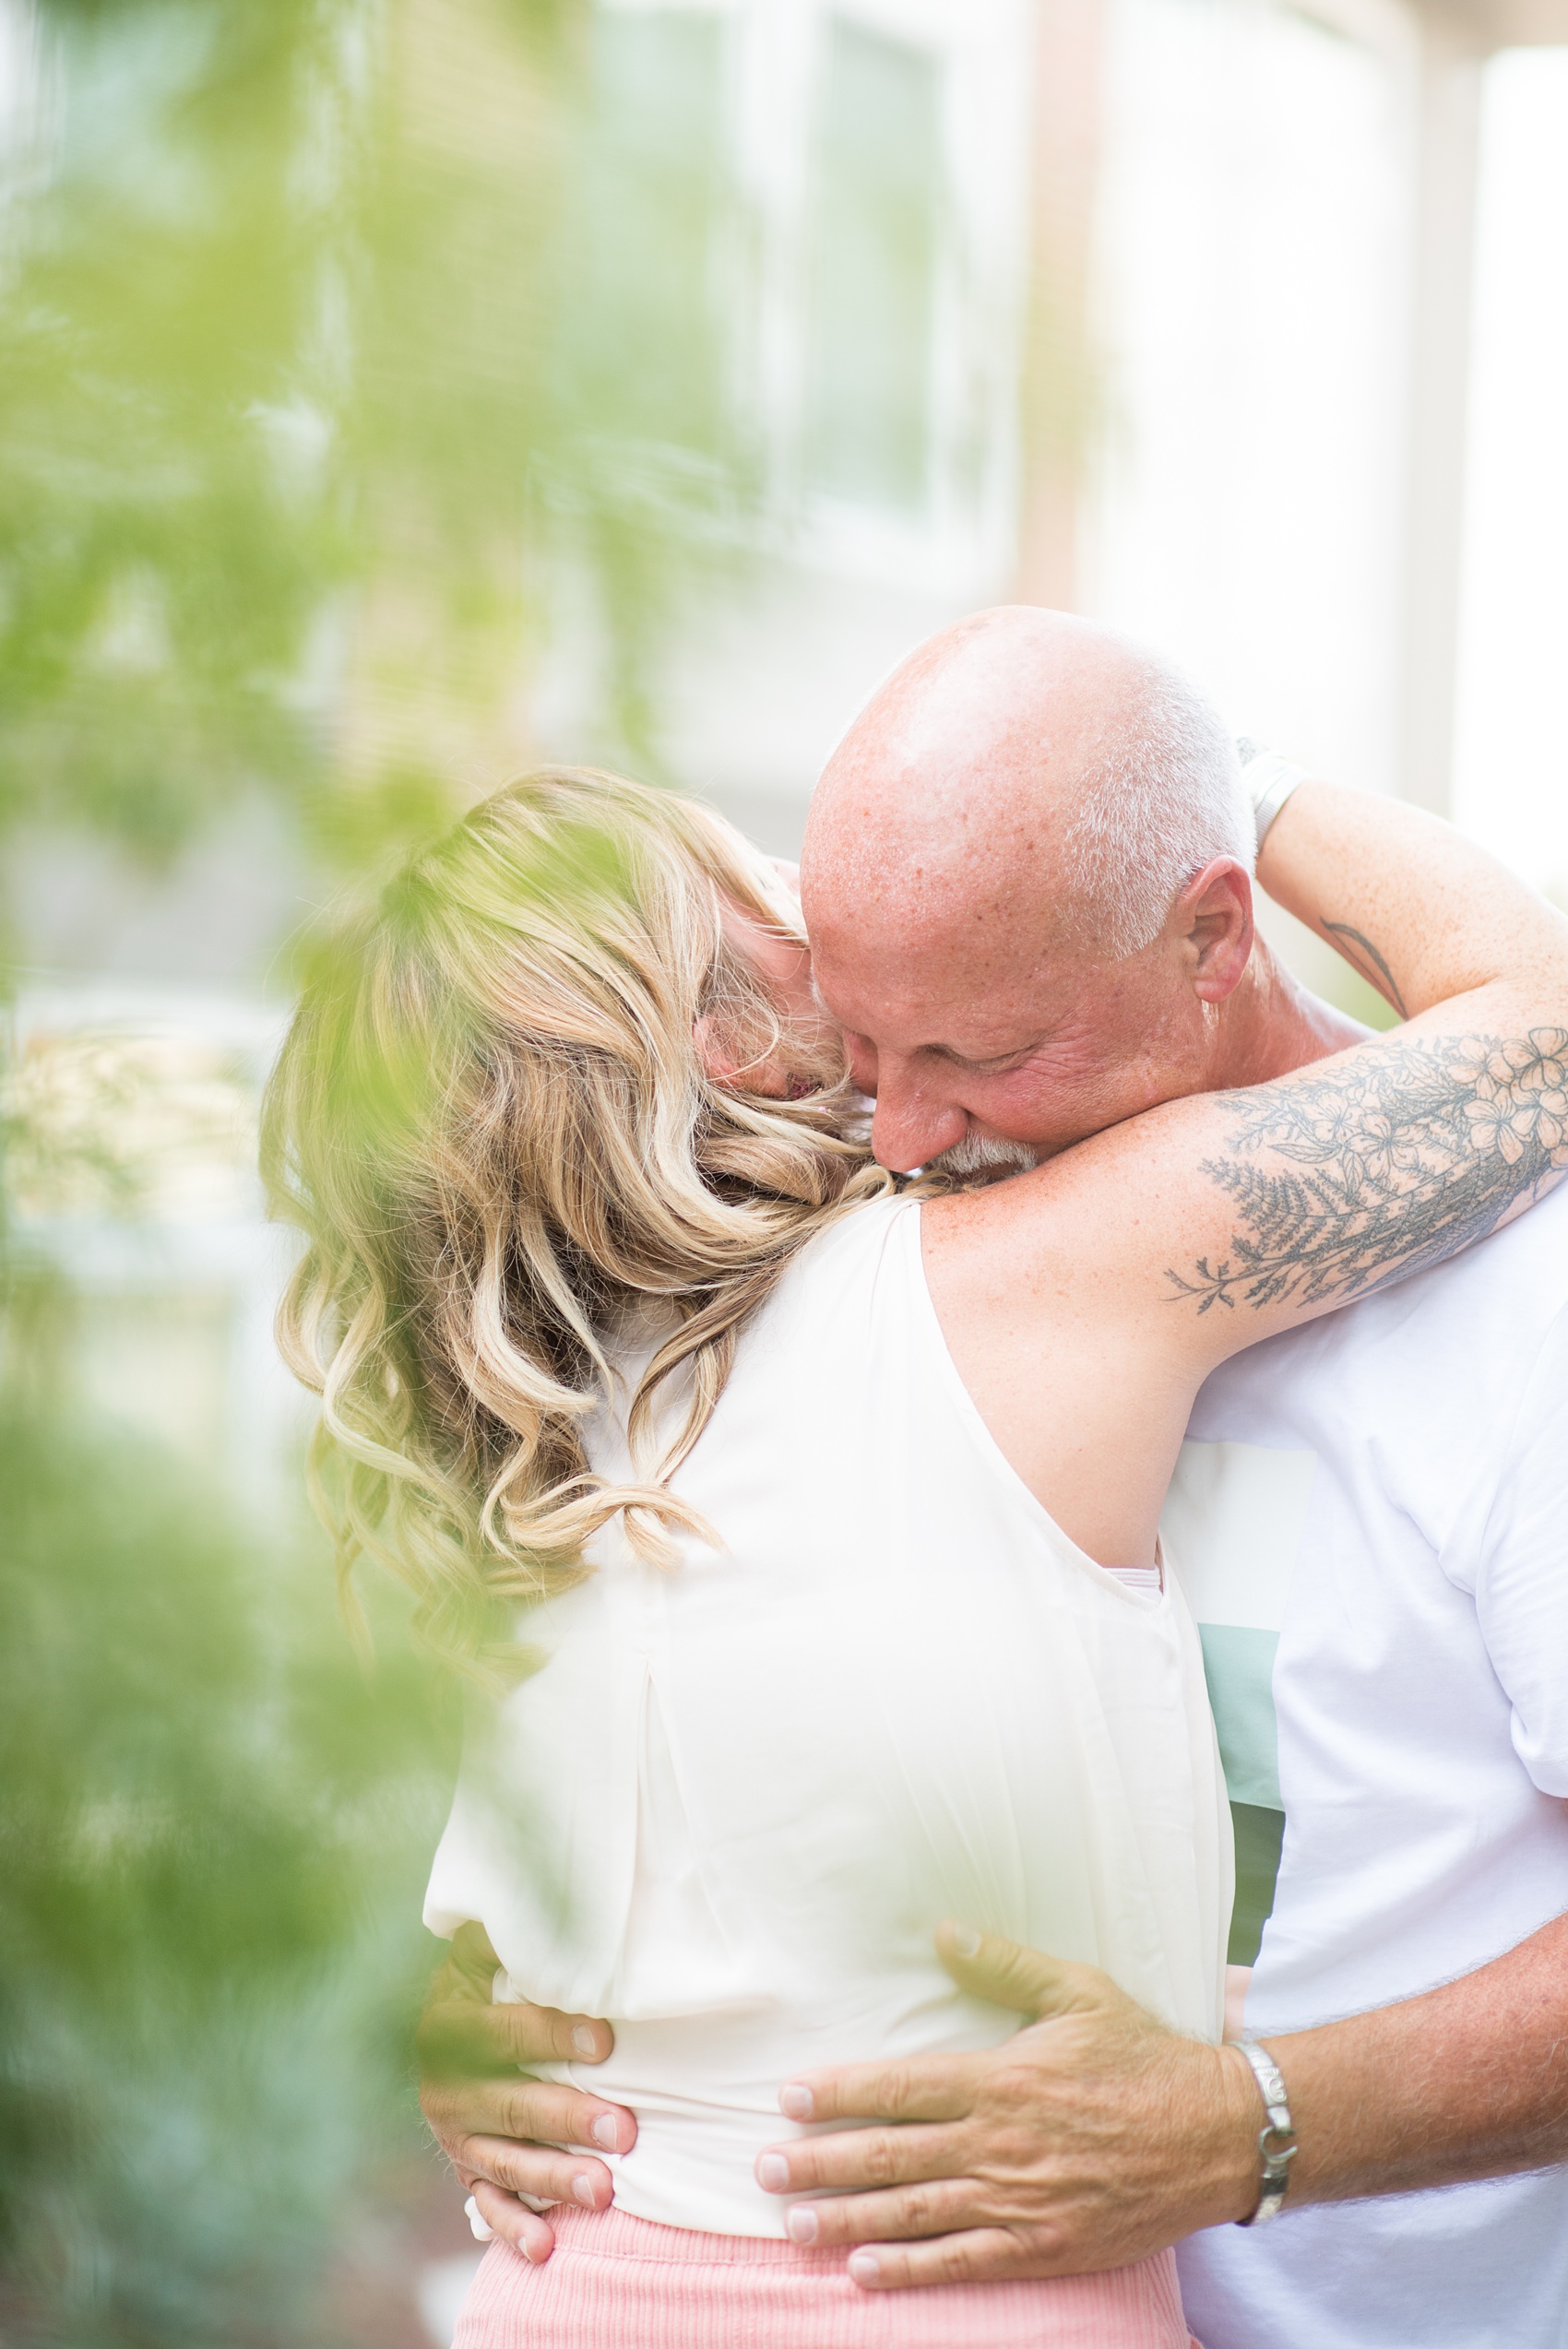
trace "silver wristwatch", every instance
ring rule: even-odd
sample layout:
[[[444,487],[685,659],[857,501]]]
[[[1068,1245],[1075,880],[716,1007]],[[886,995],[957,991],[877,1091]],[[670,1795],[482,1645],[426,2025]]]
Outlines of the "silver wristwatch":
[[[1296,2152],[1295,2129],[1289,2109],[1285,2083],[1279,2070],[1265,2049],[1254,2041],[1244,2038],[1236,2043],[1254,2074],[1267,2116],[1265,2127],[1257,2133],[1261,2166],[1260,2199],[1253,2213],[1236,2224],[1248,2226],[1267,2223],[1277,2215],[1286,2195],[1289,2177],[1289,2164]]]

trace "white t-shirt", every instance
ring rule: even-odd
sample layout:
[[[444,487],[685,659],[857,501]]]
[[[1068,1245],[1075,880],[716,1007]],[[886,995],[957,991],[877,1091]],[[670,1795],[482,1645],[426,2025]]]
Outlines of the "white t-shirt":
[[[1259,2035],[1311,2026],[1407,1998],[1475,1970],[1568,1907],[1568,1189],[1467,1255],[1326,1320],[1246,1351],[1211,1378],[1198,1398],[1169,1511],[1170,1543],[1201,1624],[1235,1799],[1283,1803],[1286,1823],[1278,1887],[1248,1998],[1247,2025]],[[1305,2209],[1254,2232],[1228,2225],[1193,2237],[1179,2252],[1188,2319],[1206,2349],[1562,2349],[1568,2343],[1568,2167],[1420,2194]],[[1277,1740],[1276,1793],[1265,1702],[1270,1661]]]

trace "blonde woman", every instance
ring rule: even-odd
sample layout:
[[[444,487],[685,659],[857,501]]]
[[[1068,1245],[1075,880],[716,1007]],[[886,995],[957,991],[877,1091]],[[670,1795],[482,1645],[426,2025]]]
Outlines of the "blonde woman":
[[[1531,1030],[1568,1022],[1562,925],[1476,853],[1406,812],[1308,786],[1275,826],[1264,878],[1301,915],[1367,920],[1414,1015],[1401,1031],[1244,1094],[1177,1099],[988,1190],[909,1193],[872,1161],[792,908],[746,844],[705,809],[600,774],[552,769],[499,791],[407,870],[307,987],[273,1085],[267,1124],[273,1184],[309,1240],[280,1322],[291,1363],[323,1396],[317,1466],[344,1575],[365,1555],[396,1572],[477,1687],[469,1755],[428,1894],[433,1928],[483,1927],[504,1969],[497,1992],[611,2020],[615,2050],[587,2094],[567,2066],[536,2094],[536,2194],[560,2203],[547,2264],[494,2243],[458,2329],[460,2349],[597,2343],[847,2349],[873,2343],[1187,2349],[1170,2252],[1092,2276],[862,2295],[839,2252],[796,2243],[753,2165],[781,2133],[780,2086],[811,2066],[997,2045],[1018,2020],[963,1996],[932,1948],[944,1917],[1096,1964],[1183,2032],[1218,2040],[1230,1884],[1228,1821],[1193,1624],[1156,1556],[1155,1516],[1196,1386],[1221,1358],[1409,1264],[1476,1238],[1530,1200],[1556,1156],[1511,1146],[1508,1088],[1533,1103]],[[1218,1167],[1296,1180],[1284,1133],[1311,1105],[1382,1154],[1390,1192],[1420,1190],[1421,1216],[1363,1215],[1356,1280],[1287,1281],[1242,1312],[1201,1309],[1234,1252],[1239,1204]],[[1099,1461],[1093,1554],[1041,1504],[1045,1472],[996,1398],[1050,1366],[1050,1445]],[[617,2108],[636,2116],[636,2147],[609,2161],[580,2148],[617,2143]],[[1255,2088],[1236,2063],[1238,2128],[1255,2133]],[[1346,1262],[1340,1227],[1324,1230],[1324,1263]]]

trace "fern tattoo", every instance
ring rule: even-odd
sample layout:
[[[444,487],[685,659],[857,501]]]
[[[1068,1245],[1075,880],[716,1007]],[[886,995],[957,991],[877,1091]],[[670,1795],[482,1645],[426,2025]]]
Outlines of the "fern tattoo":
[[[1568,1163],[1568,1030],[1538,1027],[1524,1040],[1475,1038],[1408,1042],[1320,1075],[1238,1096],[1242,1118],[1227,1141],[1234,1155],[1205,1162],[1203,1170],[1234,1200],[1239,1227],[1224,1261],[1198,1260],[1190,1277],[1170,1269],[1176,1301],[1193,1299],[1199,1310],[1347,1298],[1426,1268],[1491,1231],[1518,1202]],[[1301,1171],[1267,1172],[1247,1159],[1262,1149]]]

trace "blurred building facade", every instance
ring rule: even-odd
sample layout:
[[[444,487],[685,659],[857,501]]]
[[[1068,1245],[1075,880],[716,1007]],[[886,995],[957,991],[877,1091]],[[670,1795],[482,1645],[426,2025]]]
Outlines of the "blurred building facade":
[[[1544,885],[1568,872],[1568,771],[1550,679],[1568,605],[1553,550],[1568,528],[1568,46],[1564,0],[598,0],[588,19],[588,177],[602,217],[584,248],[585,378],[612,383],[614,423],[592,462],[701,475],[724,448],[734,488],[671,576],[646,664],[646,766],[715,801],[775,852],[793,853],[821,762],[874,682],[922,635],[980,603],[1013,597],[1099,614],[1168,649],[1246,730],[1349,780],[1454,812]],[[148,873],[91,837],[23,835],[12,844],[12,914],[29,966],[18,1013],[19,1069],[96,1070],[105,1115],[114,1109],[113,1031],[137,1067],[180,1031],[252,1086],[285,980],[280,942],[315,915],[327,885],[275,804],[243,794],[170,868]],[[255,1240],[256,1201],[144,1207],[139,1237],[100,1199],[38,1226],[93,1300],[82,1375],[131,1398],[151,1430],[207,1429],[232,1459],[278,1458],[291,1422],[263,1334],[277,1260]],[[422,667],[418,607],[371,619],[374,659],[328,658],[316,692],[349,755],[438,757],[461,798],[530,757],[630,759],[608,721],[603,611],[559,545],[538,569],[532,648],[480,748],[471,712],[443,732]],[[530,136],[529,86],[491,66],[485,8],[405,0],[405,67],[453,152]],[[26,0],[0,0],[0,118],[16,125],[44,66]],[[125,1332],[140,1311],[161,1370],[124,1378]],[[1277,935],[1318,984],[1333,960],[1283,921]]]
[[[1551,77],[1568,19],[1560,0],[1425,7],[1394,0],[1052,0],[956,8],[913,0],[829,7],[736,0],[677,8],[622,0],[600,12],[612,42],[704,62],[705,139],[732,156],[759,230],[737,322],[736,372],[764,421],[774,551],[745,595],[719,600],[673,640],[662,706],[670,769],[787,849],[825,753],[872,683],[925,630],[980,601],[1009,595],[1098,613],[1163,646],[1204,681],[1237,724],[1343,777],[1487,826],[1490,785],[1473,747],[1456,795],[1456,718],[1484,736],[1520,696],[1483,642],[1516,627],[1521,547],[1496,544],[1508,490],[1560,473],[1562,361],[1545,371],[1526,433],[1501,422],[1495,350],[1530,316],[1564,314],[1568,192],[1537,208],[1530,267],[1517,265],[1517,233],[1477,241],[1522,144],[1498,118],[1522,89],[1540,171],[1568,148],[1568,87]],[[581,730],[567,658],[539,715],[549,747],[564,755]],[[1539,882],[1555,880],[1550,839],[1516,823],[1504,847]],[[1538,552],[1532,580],[1538,638],[1568,617],[1540,598]],[[1496,284],[1500,256],[1513,253],[1515,289]],[[1568,765],[1558,753],[1552,783],[1568,803]]]
[[[792,848],[823,757],[875,681],[923,634],[976,604],[1009,596],[1090,611],[1149,638],[1193,670],[1237,725],[1346,778],[1460,815],[1544,884],[1568,867],[1568,763],[1551,749],[1545,667],[1568,619],[1550,551],[1568,516],[1560,417],[1568,389],[1568,184],[1562,178],[1568,0],[598,0],[592,11],[593,149],[608,221],[583,307],[612,322],[593,363],[621,380],[618,421],[633,452],[702,469],[717,429],[679,378],[683,356],[710,344],[744,510],[716,525],[703,575],[671,582],[648,680],[651,759],[666,780],[713,797],[778,851]],[[265,806],[240,804],[175,876],[138,881],[100,848],[18,849],[29,959],[41,966],[265,986],[276,941],[315,896]],[[481,748],[458,728],[435,752],[473,791],[526,756],[628,756],[604,722],[604,647],[569,558],[537,585],[543,640]],[[407,0],[450,139],[528,136],[526,96],[460,77],[450,58],[487,12]],[[381,742],[414,724],[420,635],[392,632],[404,693],[367,720],[362,693],[339,722]],[[2,0],[0,72],[13,115],[29,70],[27,0]]]

